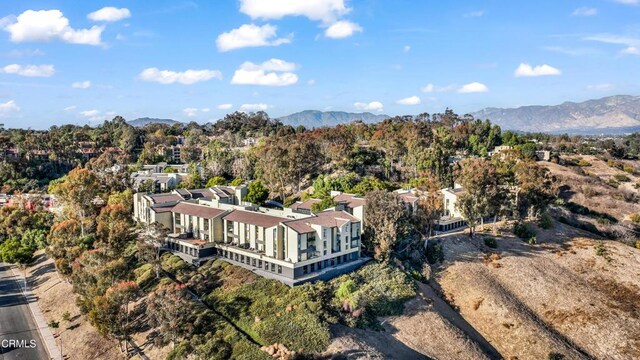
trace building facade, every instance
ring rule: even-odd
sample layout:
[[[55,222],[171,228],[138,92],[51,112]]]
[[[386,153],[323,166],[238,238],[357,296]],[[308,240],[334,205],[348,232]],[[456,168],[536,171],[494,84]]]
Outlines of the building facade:
[[[352,270],[364,263],[360,251],[361,246],[362,220],[344,210],[330,210],[314,213],[298,213],[291,209],[277,210],[263,208],[241,201],[247,191],[245,186],[232,187],[216,186],[208,189],[187,190],[181,189],[165,194],[145,194],[139,193],[134,195],[134,216],[137,221],[144,224],[161,223],[169,232],[164,247],[187,261],[197,264],[215,257],[220,257],[234,264],[251,270],[260,275],[279,280],[290,286],[319,279],[325,280]]]

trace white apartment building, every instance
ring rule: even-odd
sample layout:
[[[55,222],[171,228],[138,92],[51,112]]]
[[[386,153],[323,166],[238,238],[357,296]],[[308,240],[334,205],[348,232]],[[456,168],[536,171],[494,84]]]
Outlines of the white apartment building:
[[[182,189],[166,194],[134,194],[134,216],[137,221],[148,224],[158,222],[170,230],[164,247],[186,260],[198,264],[215,256],[251,270],[260,275],[279,280],[290,286],[317,279],[325,280],[352,270],[364,263],[360,256],[362,224],[360,219],[342,210],[331,210],[306,214],[294,212],[290,209],[278,210],[261,208],[241,201],[247,191],[245,186],[233,187],[216,186],[208,189],[188,190]]]

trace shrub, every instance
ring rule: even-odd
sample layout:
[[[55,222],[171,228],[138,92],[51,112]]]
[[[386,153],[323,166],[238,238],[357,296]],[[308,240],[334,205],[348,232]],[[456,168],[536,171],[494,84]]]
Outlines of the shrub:
[[[635,243],[635,248],[640,249],[640,240],[637,240]]]
[[[634,174],[636,173],[636,169],[632,166],[628,165],[624,165],[623,167],[623,171],[628,172],[626,173]]]
[[[527,240],[528,244],[533,245],[537,244],[537,240],[536,236],[533,236]]]
[[[443,246],[439,242],[429,241],[427,245],[426,253],[427,259],[430,264],[434,264],[438,262],[440,262],[444,260],[444,255]]]
[[[489,247],[492,248],[497,248],[497,242],[495,238],[489,237],[485,237],[484,240],[484,244]]]
[[[277,316],[273,316],[264,320],[259,322],[254,328],[262,340],[268,344],[279,343],[283,343],[289,350],[306,353],[316,353],[324,351],[329,344],[330,340],[330,334],[326,325],[321,322],[317,317],[308,313],[293,311],[284,312]]]
[[[348,300],[351,295],[356,291],[357,287],[356,283],[351,279],[349,279],[340,284],[340,285],[337,291],[336,292],[336,296],[339,300],[343,301]]]
[[[244,179],[240,178],[236,178],[232,180],[229,185],[232,186],[238,186],[243,184],[244,183]]]
[[[62,320],[67,322],[70,321],[71,315],[69,311],[65,311],[62,315]]]
[[[599,192],[592,188],[591,187],[583,186],[582,188],[582,192],[586,198],[591,198],[599,195]]]
[[[578,166],[583,167],[588,167],[593,165],[585,159],[580,159],[577,163]]]
[[[538,226],[543,229],[547,230],[553,228],[554,225],[552,217],[547,213],[544,213],[538,222]]]
[[[559,353],[555,352],[550,352],[547,357],[548,360],[562,360],[566,357],[565,356]]]
[[[521,222],[517,222],[514,226],[513,233],[518,237],[524,240],[527,240],[533,237],[535,237],[536,233],[534,229],[531,228],[528,224]]]
[[[612,177],[618,182],[629,182],[630,180],[630,179],[627,175],[623,174],[616,174]]]
[[[605,256],[607,252],[603,242],[601,241],[599,241],[597,245],[595,247],[595,254],[598,256]]]
[[[635,223],[640,223],[640,213],[635,213],[631,215],[630,216],[630,220]]]
[[[214,176],[206,183],[206,187],[209,188],[218,185],[224,185],[226,184],[226,180],[224,177],[220,176]]]
[[[607,182],[608,185],[614,188],[618,188],[620,184],[618,184],[620,183],[613,178],[610,178]]]

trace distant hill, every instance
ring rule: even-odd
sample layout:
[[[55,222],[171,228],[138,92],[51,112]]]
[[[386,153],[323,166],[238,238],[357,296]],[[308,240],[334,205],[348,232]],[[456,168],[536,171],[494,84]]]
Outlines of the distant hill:
[[[128,121],[128,124],[135,127],[144,127],[145,125],[152,124],[165,124],[169,126],[171,126],[175,124],[181,124],[181,122],[175,120],[169,119],[162,119],[145,117],[143,118],[139,118],[134,120]]]
[[[360,113],[353,113],[338,111],[328,111],[306,110],[301,112],[296,113],[278,118],[283,123],[295,127],[299,125],[302,125],[307,128],[317,128],[325,126],[329,127],[352,122],[357,120],[361,120],[366,123],[373,123],[382,121],[390,117],[382,114],[373,114],[368,112]]]
[[[565,102],[559,105],[551,106],[525,106],[517,108],[487,108],[471,114],[477,119],[488,119],[500,125],[503,129],[530,132],[539,132],[560,133],[564,132],[580,134],[616,134],[633,132],[640,130],[640,96],[618,95],[579,103],[571,102]]]

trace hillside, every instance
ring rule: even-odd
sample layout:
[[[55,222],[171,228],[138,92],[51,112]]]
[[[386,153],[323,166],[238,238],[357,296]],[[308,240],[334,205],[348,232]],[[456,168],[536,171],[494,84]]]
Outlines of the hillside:
[[[489,119],[493,122],[499,124],[503,129],[536,132],[549,132],[553,133],[564,132],[587,134],[613,133],[638,131],[640,127],[640,97],[636,96],[620,95],[578,103],[572,102],[565,102],[559,105],[551,106],[525,106],[517,108],[487,108],[471,114],[476,118],[483,119]]]
[[[143,118],[139,118],[129,121],[128,122],[129,125],[136,127],[144,127],[145,125],[152,124],[165,124],[169,126],[171,126],[175,124],[181,124],[181,122],[175,120],[169,119],[162,119],[145,117]]]
[[[361,120],[366,123],[374,123],[382,121],[390,116],[379,114],[373,114],[369,112],[359,113],[352,113],[340,111],[328,111],[306,110],[301,112],[296,113],[278,118],[282,123],[296,127],[297,126],[302,125],[307,128],[317,128],[325,126],[331,127],[340,124],[344,124],[359,120]]]

